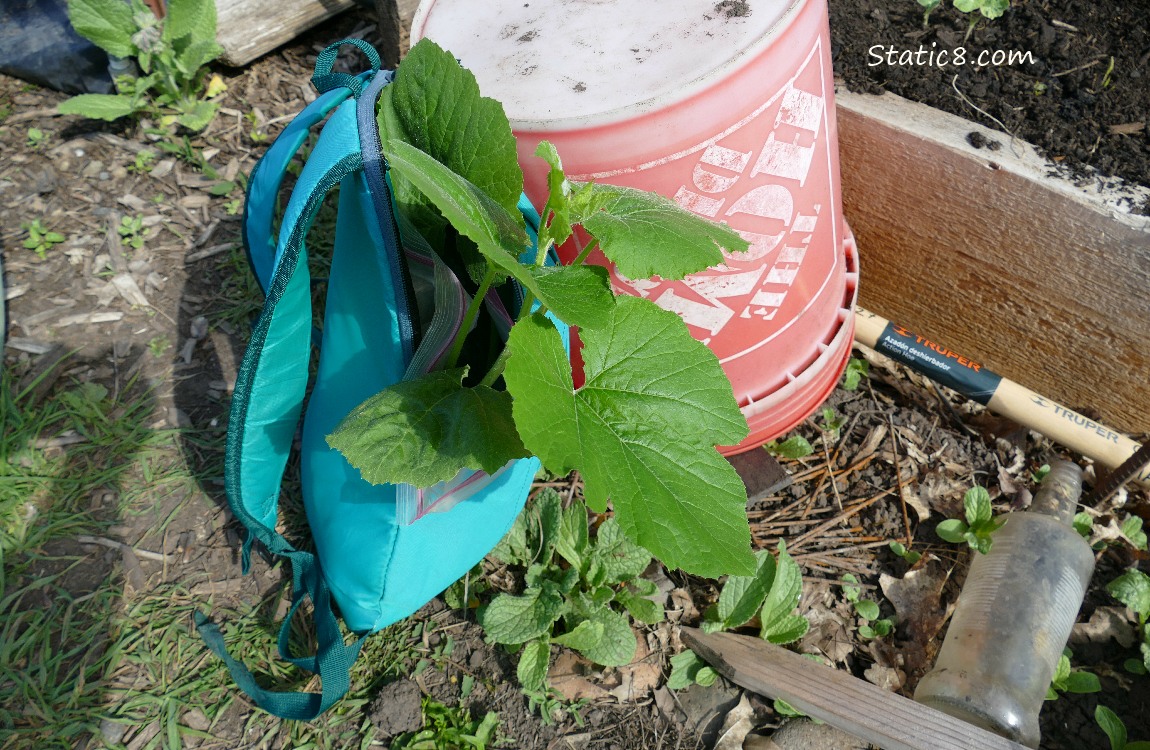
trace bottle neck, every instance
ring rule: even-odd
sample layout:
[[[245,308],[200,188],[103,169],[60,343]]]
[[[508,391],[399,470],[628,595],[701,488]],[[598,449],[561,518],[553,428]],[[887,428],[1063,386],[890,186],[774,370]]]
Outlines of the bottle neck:
[[[1069,461],[1058,459],[1051,463],[1050,471],[1043,480],[1029,508],[1029,512],[1052,516],[1065,525],[1071,525],[1082,490],[1082,471],[1077,465]]]

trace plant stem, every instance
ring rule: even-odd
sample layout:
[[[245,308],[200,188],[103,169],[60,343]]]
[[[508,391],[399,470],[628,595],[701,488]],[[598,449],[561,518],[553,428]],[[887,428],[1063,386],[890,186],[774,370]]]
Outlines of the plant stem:
[[[473,297],[466,311],[460,328],[455,337],[446,362],[445,369],[450,369],[456,366],[465,341],[477,317],[486,295],[493,283],[496,276],[495,267],[489,264],[486,269],[485,274],[476,293]]]
[[[505,345],[495,362],[479,384],[479,386],[491,387],[503,373],[510,355],[510,348]]]
[[[579,265],[583,263],[589,255],[598,245],[598,240],[593,237],[590,243],[580,252],[571,265]]]

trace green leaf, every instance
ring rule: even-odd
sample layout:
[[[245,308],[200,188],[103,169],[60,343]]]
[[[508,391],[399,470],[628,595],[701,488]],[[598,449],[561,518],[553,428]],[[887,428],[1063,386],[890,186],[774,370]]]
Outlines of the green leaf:
[[[201,68],[216,59],[224,51],[213,39],[197,42],[187,46],[176,58],[176,64],[181,73],[188,79],[193,79]]]
[[[614,518],[607,518],[599,527],[596,537],[596,542],[593,553],[603,566],[606,575],[605,582],[614,583],[623,582],[639,576],[651,562],[651,554],[641,547],[628,539]]]
[[[1057,686],[1063,685],[1071,673],[1071,665],[1069,657],[1065,654],[1061,654],[1059,658],[1055,672],[1052,678],[1052,682]]]
[[[574,502],[563,511],[561,527],[556,544],[556,552],[575,569],[582,569],[583,561],[589,547],[588,534],[588,517],[585,505],[579,502]]]
[[[866,360],[852,357],[848,362],[844,375],[842,386],[844,390],[851,391],[856,391],[863,377],[867,376],[869,369],[869,364]],[[929,0],[933,2],[937,2],[937,0]]]
[[[344,418],[327,440],[328,444],[342,453],[352,465],[359,469],[366,480],[375,484],[404,482],[420,487],[427,487],[452,478],[463,468],[496,472],[510,460],[528,455],[520,440],[511,417],[511,399],[509,394],[482,386],[467,389],[461,385],[466,369],[460,368],[398,383],[369,398]]]
[[[111,121],[130,115],[137,111],[133,98],[125,95],[93,94],[80,94],[62,102],[56,107],[59,113],[65,115],[77,115],[92,119]]]
[[[963,543],[966,539],[967,525],[962,521],[958,519],[948,519],[939,523],[936,527],[936,534],[941,538],[946,541],[954,543]]]
[[[518,257],[527,246],[527,236],[518,213],[513,216],[479,188],[432,157],[401,140],[388,140],[385,149],[390,165],[426,195],[460,233],[472,240],[486,259],[501,271],[517,279],[559,318],[572,325],[588,328],[598,328],[603,326],[613,302],[605,270],[595,268],[527,266],[521,264]]]
[[[594,663],[605,666],[621,666],[629,664],[634,657],[637,646],[637,642],[628,620],[622,615],[604,606],[593,614],[592,621],[603,627],[603,637],[597,642],[577,649]]]
[[[594,648],[605,636],[606,629],[602,622],[590,620],[582,620],[574,629],[567,633],[553,638],[554,643],[573,649],[581,651],[588,648]]]
[[[695,682],[703,687],[708,687],[714,684],[720,674],[710,666],[702,666],[695,675]]]
[[[792,459],[798,459],[812,454],[814,450],[808,441],[803,437],[799,435],[795,435],[782,442],[774,441],[770,442],[765,448],[774,455]]]
[[[491,553],[495,558],[505,563],[523,565],[527,563],[532,557],[527,541],[527,521],[528,511],[524,510],[519,515],[508,532],[494,548]]]
[[[616,598],[636,621],[646,624],[655,624],[661,622],[664,618],[664,610],[661,604],[644,596],[638,595],[625,588],[616,592]]]
[[[992,508],[989,493],[984,487],[976,486],[966,492],[963,499],[967,524],[972,527],[978,524],[988,521],[992,518]]]
[[[1089,539],[1093,531],[1093,519],[1090,514],[1083,512],[1077,514],[1073,517],[1072,524],[1075,530],[1084,538]]]
[[[475,77],[458,63],[454,56],[426,38],[411,48],[397,72],[395,81],[383,89],[378,106],[380,129],[389,139],[400,139],[427,153],[488,195],[523,227],[517,206],[523,187],[523,177],[518,162],[515,139],[503,108],[497,101],[481,96]],[[414,215],[418,228],[433,242],[437,234],[428,227],[433,220],[424,201],[401,177],[394,181],[397,201]]]
[[[735,252],[745,251],[750,244],[732,229],[687,212],[665,197],[636,189],[612,185],[594,184],[584,200],[579,200],[571,218],[573,223],[579,223],[599,241],[601,250],[625,277],[640,279],[657,275],[666,279],[679,279],[723,262],[722,248]],[[575,190],[579,191],[580,183],[573,183]]]
[[[1121,576],[1110,582],[1106,588],[1107,592],[1135,612],[1139,619],[1140,624],[1144,624],[1150,616],[1150,576],[1136,569],[1130,569]]]
[[[505,644],[522,643],[549,634],[552,625],[563,613],[563,602],[561,596],[546,592],[538,588],[527,589],[523,596],[500,594],[496,596],[483,612],[480,620],[487,637],[493,642]]]
[[[678,690],[686,688],[695,683],[696,676],[700,670],[706,667],[706,663],[694,652],[688,649],[674,656],[670,660],[672,669],[667,682],[667,687],[672,690]]]
[[[204,100],[198,100],[190,107],[182,110],[177,116],[177,122],[184,127],[193,131],[200,131],[209,125],[215,116],[219,106],[217,102]]]
[[[717,612],[722,628],[736,628],[742,626],[758,613],[774,581],[776,568],[775,559],[768,550],[761,550],[755,553],[756,561],[756,572],[750,576],[730,576],[723,586],[717,605]]]
[[[864,619],[869,621],[873,621],[878,619],[880,615],[880,610],[879,606],[876,602],[868,600],[861,600],[855,603],[856,612]]]
[[[545,640],[535,640],[526,644],[521,652],[519,662],[517,666],[517,676],[524,690],[528,692],[536,692],[543,691],[546,687],[546,680],[549,663],[550,653],[549,643]]]
[[[1002,16],[1010,6],[1009,0],[982,0],[979,10],[981,14],[988,19],[994,19]]]
[[[793,718],[805,717],[805,714],[781,699],[776,699],[773,703],[773,707],[776,713],[784,717]]]
[[[569,362],[555,327],[538,314],[516,323],[509,338],[511,356],[504,375],[513,399],[515,421],[526,446],[554,472],[562,475],[577,467],[584,476],[586,501],[593,509],[604,510],[609,496],[614,503],[616,519],[626,534],[669,566],[704,576],[752,572],[754,563],[745,511],[747,490],[731,466],[712,446],[739,442],[748,429],[715,355],[692,337],[679,317],[637,297],[620,297],[603,329],[583,331],[586,384],[575,391]],[[667,528],[693,529],[691,534],[668,534]]]
[[[169,41],[179,40],[189,35],[192,46],[203,42],[215,44],[217,18],[215,0],[173,0],[167,4],[167,14],[164,20],[163,37]]]
[[[563,172],[560,157],[554,145],[547,141],[541,141],[537,147],[535,155],[545,160],[549,165],[548,179],[549,197],[541,215],[542,220],[549,223],[541,229],[541,245],[549,240],[559,246],[573,233],[570,218],[570,195],[573,189]]]
[[[848,602],[857,602],[861,593],[861,588],[856,585],[844,585],[842,589],[844,596]],[[846,583],[851,584],[857,584],[858,580],[853,574],[847,573],[842,576],[842,580]]]
[[[954,7],[960,11],[966,13],[968,13],[978,9],[983,0],[954,0]]]
[[[801,572],[798,566],[786,552],[785,542],[780,539],[774,575],[760,614],[762,624],[760,636],[776,644],[786,643],[796,640],[806,632],[808,625],[805,618],[790,614],[798,604],[802,590]]]
[[[135,54],[135,46],[130,39],[136,28],[130,5],[119,0],[68,0],[67,6],[69,19],[76,32],[110,54],[117,57],[129,57]]]
[[[1136,549],[1145,550],[1147,547],[1147,535],[1143,530],[1143,520],[1139,516],[1131,515],[1121,524],[1121,532],[1131,543]]]
[[[1095,675],[1091,673],[1083,671],[1074,671],[1069,674],[1066,681],[1066,692],[1079,694],[1100,692],[1101,688],[1099,678]]]
[[[1098,705],[1095,710],[1095,717],[1096,721],[1108,737],[1111,745],[1111,750],[1124,750],[1127,746],[1127,730],[1121,719],[1110,709],[1103,705]]]
[[[538,520],[536,529],[529,529],[529,533],[533,531],[538,535],[531,537],[536,541],[539,551],[537,558],[546,564],[550,562],[561,533],[563,511],[561,498],[553,488],[548,487],[543,489],[536,497],[534,503],[534,508]]]
[[[784,618],[773,623],[769,629],[765,628],[760,632],[760,637],[774,644],[782,645],[794,642],[803,637],[809,629],[809,623],[807,619],[799,615],[789,615]]]

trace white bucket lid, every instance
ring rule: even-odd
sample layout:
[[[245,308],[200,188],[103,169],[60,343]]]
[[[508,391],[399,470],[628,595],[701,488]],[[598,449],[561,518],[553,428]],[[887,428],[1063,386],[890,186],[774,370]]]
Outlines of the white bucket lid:
[[[422,0],[412,25],[413,41],[424,36],[452,52],[477,78],[483,94],[500,101],[514,124],[547,130],[608,123],[661,108],[707,88],[711,81],[760,51],[791,19],[804,0],[599,0]]]

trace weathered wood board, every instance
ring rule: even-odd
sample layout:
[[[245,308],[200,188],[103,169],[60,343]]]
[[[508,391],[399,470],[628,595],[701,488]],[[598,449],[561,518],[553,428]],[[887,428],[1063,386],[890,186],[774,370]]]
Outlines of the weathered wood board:
[[[1096,410],[1109,425],[1130,432],[1150,432],[1150,217],[1130,215],[1121,195],[1053,176],[1051,165],[1026,144],[957,117],[889,95],[881,97],[836,93],[845,213],[859,242],[861,270],[860,305],[979,361],[1000,374],[1078,410]],[[972,130],[1001,145],[998,150],[976,149],[965,139]]]
[[[243,65],[287,42],[324,20],[350,8],[355,4],[354,0],[244,0],[240,1],[216,0],[217,12],[217,41],[225,50],[219,61],[234,66]]]

